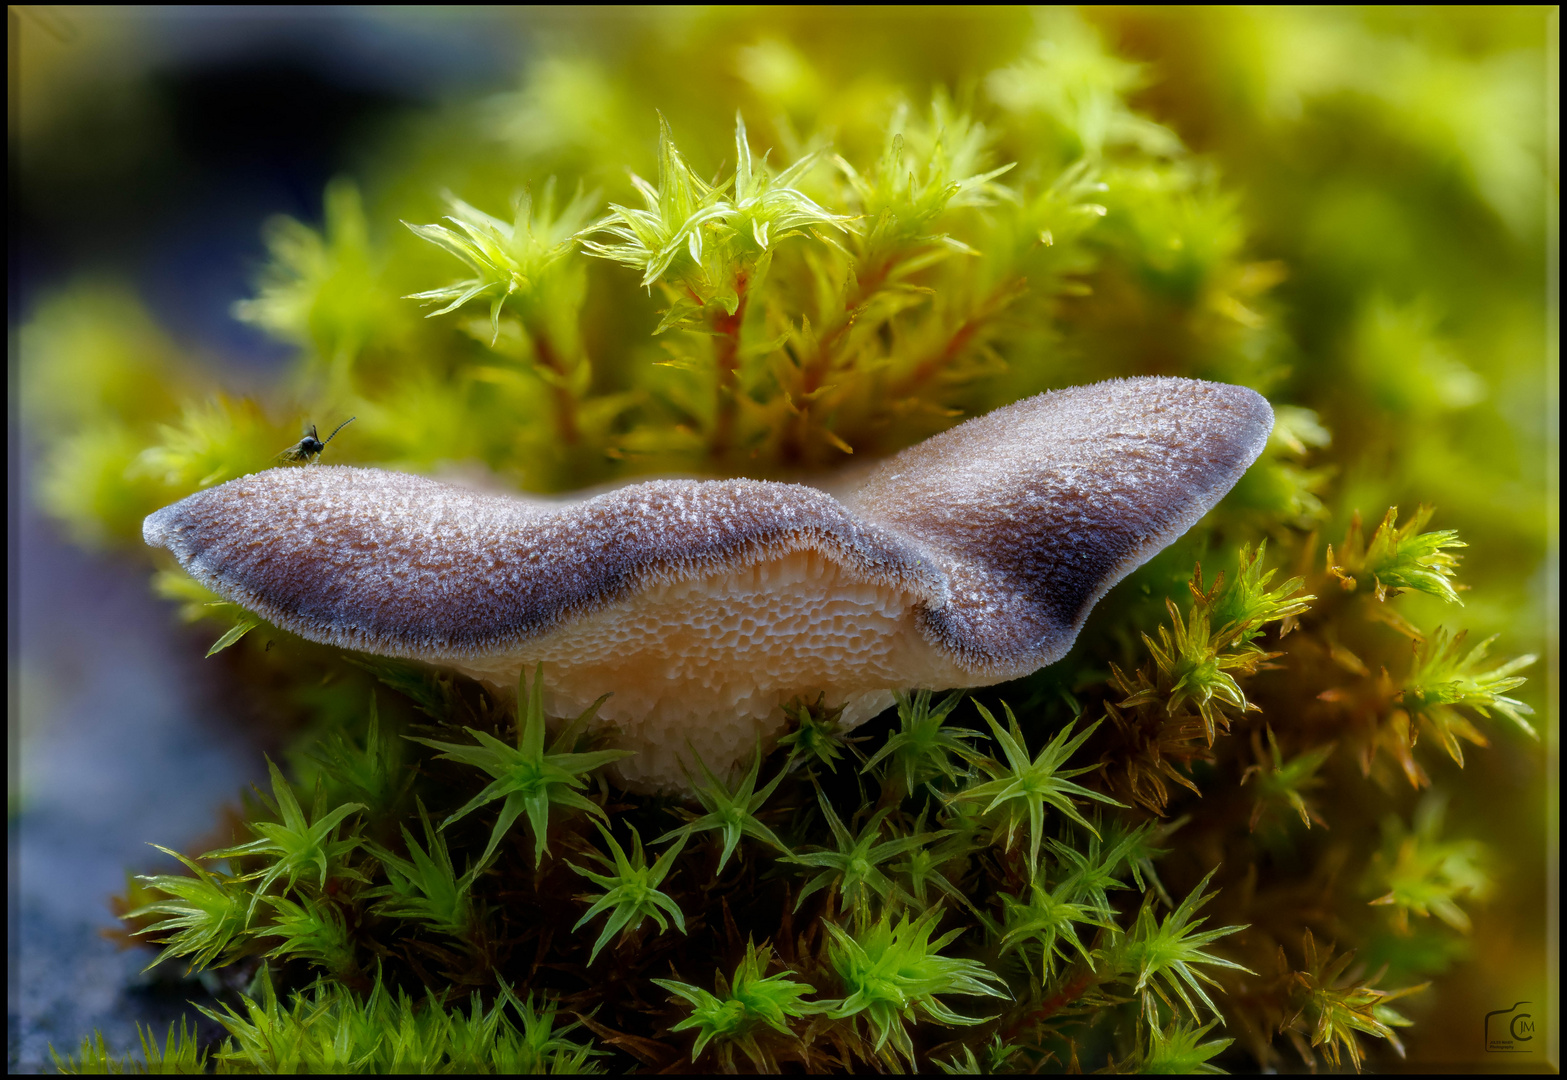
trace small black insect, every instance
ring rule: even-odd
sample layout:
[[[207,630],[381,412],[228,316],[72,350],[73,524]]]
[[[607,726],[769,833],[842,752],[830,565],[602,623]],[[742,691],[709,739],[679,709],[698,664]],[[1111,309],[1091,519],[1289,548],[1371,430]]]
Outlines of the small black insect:
[[[358,417],[351,417],[336,428],[324,441],[319,438],[316,425],[312,423],[307,425],[304,430],[304,436],[298,443],[277,455],[280,460],[311,463],[322,453],[325,447],[343,427]]]

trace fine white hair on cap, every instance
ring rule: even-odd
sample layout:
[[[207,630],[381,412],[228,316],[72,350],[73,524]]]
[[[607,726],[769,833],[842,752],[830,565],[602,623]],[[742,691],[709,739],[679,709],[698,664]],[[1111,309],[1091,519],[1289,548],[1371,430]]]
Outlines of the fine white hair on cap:
[[[1092,607],[1111,586],[1185,532],[1231,488],[1261,452],[1274,422],[1267,401],[1249,388],[1150,376],[1044,393],[979,417],[889,458],[841,499],[810,486],[749,480],[644,482],[567,505],[487,495],[413,475],[339,466],[272,469],[200,492],[146,517],[143,536],[214,592],[311,641],[456,669],[500,688],[513,688],[521,671],[543,662],[548,705],[554,715],[576,715],[606,691],[614,693],[597,714],[612,744],[638,752],[618,765],[621,781],[634,788],[674,790],[686,786],[681,763],[687,741],[713,769],[732,769],[785,724],[781,703],[822,693],[851,726],[886,708],[895,689],[981,686],[1021,676],[1064,656]]]

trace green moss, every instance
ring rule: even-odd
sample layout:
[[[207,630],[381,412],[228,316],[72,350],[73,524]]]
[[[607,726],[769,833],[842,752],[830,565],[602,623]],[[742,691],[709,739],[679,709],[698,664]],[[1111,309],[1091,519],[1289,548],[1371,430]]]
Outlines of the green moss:
[[[228,1036],[205,1056],[189,1030],[143,1040],[147,1063],[223,1070],[721,1068],[1190,1071],[1280,1065],[1289,1046],[1310,1061],[1386,1064],[1403,1018],[1387,1002],[1454,965],[1508,873],[1474,826],[1442,835],[1440,800],[1473,787],[1459,743],[1486,747],[1518,775],[1540,776],[1525,668],[1545,644],[1529,594],[1546,557],[1539,148],[1531,127],[1542,38],[1516,13],[1494,26],[1460,12],[1220,11],[1203,16],[1118,9],[1087,14],[1003,12],[855,28],[863,13],[723,11],[652,17],[654,45],[591,13],[515,92],[403,133],[360,180],[330,185],[320,226],[281,220],[265,227],[271,261],[237,315],[297,350],[290,372],[249,398],[212,384],[127,291],[86,281],[41,303],[21,333],[22,389],[44,507],[84,541],[138,551],[141,516],[194,491],[268,466],[308,421],[356,420],[331,445],[334,459],[426,472],[460,469],[521,490],[548,493],[664,472],[792,478],[891,451],[1038,390],[1142,372],[1228,379],[1269,393],[1279,425],[1252,473],[1194,531],[1105,598],[1070,656],[1024,681],[938,701],[917,693],[849,739],[818,700],[788,706],[789,732],[734,787],[704,770],[695,807],[612,791],[602,771],[616,753],[579,745],[572,724],[547,747],[540,679],[521,689],[519,714],[469,681],[303,645],[168,571],[156,587],[212,629],[234,678],[260,688],[298,740],[231,844],[131,884],[126,927],[197,969],[229,966],[250,989],[209,1014]],[[138,1065],[90,1038],[65,1065],[86,1071]],[[1353,949],[1389,963],[1385,992],[1348,961]],[[1413,1020],[1441,1024],[1440,985],[1412,1003]],[[1308,928],[1330,926],[1343,951],[1320,949]],[[313,793],[307,815],[284,771]]]

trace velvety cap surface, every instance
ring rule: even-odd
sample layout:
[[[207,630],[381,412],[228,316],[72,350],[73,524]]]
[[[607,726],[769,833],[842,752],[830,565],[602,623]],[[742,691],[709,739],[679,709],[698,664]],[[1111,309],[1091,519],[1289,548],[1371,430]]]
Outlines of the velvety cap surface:
[[[1187,530],[1231,488],[1263,448],[1274,420],[1265,399],[1245,388],[1181,379],[1141,378],[1057,391],[1001,408],[890,458],[840,500],[810,486],[753,481],[652,481],[565,505],[483,494],[416,476],[369,469],[317,466],[268,470],[198,493],[146,518],[143,535],[215,592],[312,641],[449,666],[504,688],[541,662],[555,715],[572,715],[610,691],[600,716],[638,756],[621,765],[622,778],[645,787],[679,787],[687,742],[714,768],[729,768],[781,727],[781,703],[822,693],[853,724],[887,705],[892,690],[982,685],[1026,674],[1064,655],[1093,605],[1112,585]]]

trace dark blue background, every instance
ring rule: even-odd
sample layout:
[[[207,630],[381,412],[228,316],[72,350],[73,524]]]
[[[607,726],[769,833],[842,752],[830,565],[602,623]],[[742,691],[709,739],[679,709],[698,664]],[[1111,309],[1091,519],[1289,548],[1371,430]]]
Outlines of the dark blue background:
[[[136,1046],[136,1020],[163,1030],[201,990],[174,962],[143,976],[152,952],[119,949],[100,933],[114,924],[106,900],[124,887],[124,873],[174,870],[146,841],[184,848],[212,828],[218,809],[260,774],[262,738],[237,723],[243,711],[202,654],[208,634],[185,630],[148,588],[146,564],[131,556],[105,557],[73,547],[30,503],[26,479],[32,450],[50,433],[23,428],[16,411],[16,331],[40,297],[87,274],[130,283],[177,342],[221,367],[224,380],[243,388],[278,374],[288,352],[230,317],[232,303],[246,296],[264,256],[259,227],[274,213],[316,222],[327,180],[363,168],[383,127],[414,109],[510,88],[519,74],[527,40],[515,18],[482,11],[202,8],[106,11],[10,8],[12,114],[8,263],[10,344],[9,663],[11,766],[9,795],[8,1064],[11,1072],[51,1068],[47,1047],[70,1053],[97,1027],[117,1054]],[[69,87],[49,126],[17,143],[19,35],[48,34],[50,49],[83,48],[96,19],[120,20],[127,50],[112,75],[85,69],[79,92]]]

